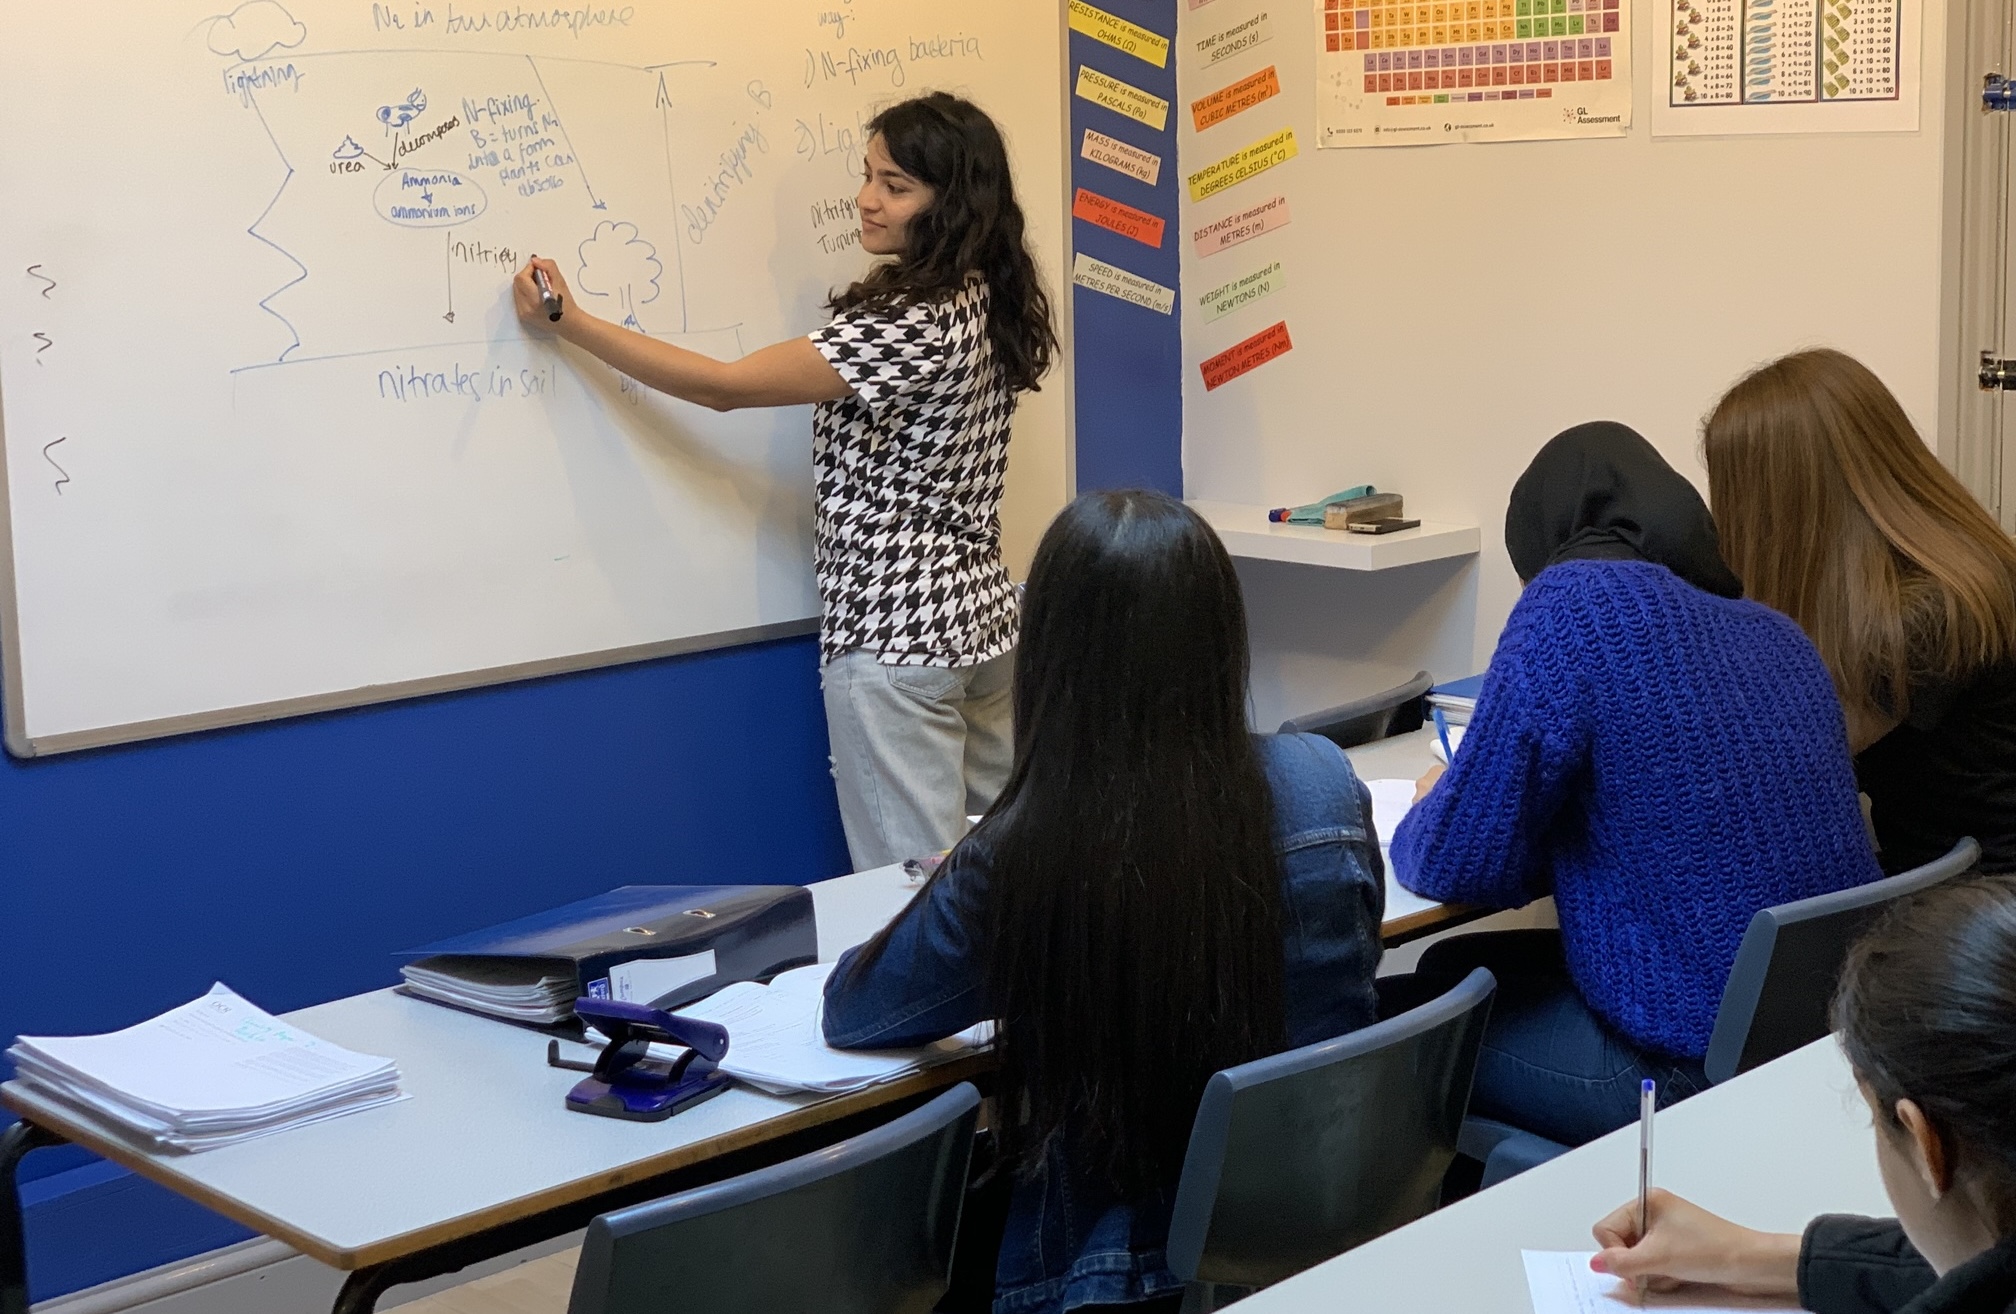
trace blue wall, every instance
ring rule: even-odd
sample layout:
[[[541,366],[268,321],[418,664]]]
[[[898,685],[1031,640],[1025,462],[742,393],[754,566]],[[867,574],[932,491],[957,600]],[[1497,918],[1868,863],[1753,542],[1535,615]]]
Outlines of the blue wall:
[[[268,1010],[283,1011],[393,983],[392,951],[631,882],[808,881],[842,873],[849,867],[827,768],[815,640],[807,637],[229,731],[34,761],[0,760],[0,1036],[112,1030],[190,999],[220,978]],[[26,1168],[33,1298],[40,1300],[244,1238],[246,1232],[130,1175],[67,1148],[32,1154]]]
[[[1163,69],[1071,31],[1069,53],[1070,154],[1073,194],[1081,187],[1164,219],[1163,242],[1158,249],[1080,219],[1071,220],[1073,249],[1179,292],[1176,314],[1166,315],[1084,288],[1074,289],[1073,312],[1077,484],[1080,491],[1122,487],[1147,487],[1182,496],[1182,383],[1179,191],[1182,173],[1176,152],[1176,124],[1188,108],[1177,103],[1177,0],[1093,0],[1109,12],[1173,41]],[[1083,64],[1171,103],[1167,125],[1162,132],[1071,93]],[[1081,147],[1087,127],[1162,157],[1155,187],[1083,158]]]

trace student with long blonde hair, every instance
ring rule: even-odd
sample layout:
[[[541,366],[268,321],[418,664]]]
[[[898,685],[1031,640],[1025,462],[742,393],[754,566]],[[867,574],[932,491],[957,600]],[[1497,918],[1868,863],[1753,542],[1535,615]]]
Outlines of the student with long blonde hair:
[[[1725,557],[1752,597],[1794,618],[1822,654],[1845,710],[1861,788],[1870,798],[1884,867],[1895,872],[1932,860],[1965,835],[1981,841],[1985,871],[2016,871],[2016,544],[1927,448],[1894,396],[1870,370],[1838,350],[1810,350],[1788,356],[1750,373],[1724,396],[1706,421],[1704,446],[1713,508]]]

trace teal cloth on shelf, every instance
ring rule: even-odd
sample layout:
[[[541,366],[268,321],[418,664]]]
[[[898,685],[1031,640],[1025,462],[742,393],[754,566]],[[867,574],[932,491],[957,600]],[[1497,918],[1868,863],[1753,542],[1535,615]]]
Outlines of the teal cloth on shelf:
[[[1345,489],[1314,503],[1289,508],[1284,522],[1291,524],[1323,526],[1325,522],[1325,507],[1372,494],[1377,490],[1368,484]]]

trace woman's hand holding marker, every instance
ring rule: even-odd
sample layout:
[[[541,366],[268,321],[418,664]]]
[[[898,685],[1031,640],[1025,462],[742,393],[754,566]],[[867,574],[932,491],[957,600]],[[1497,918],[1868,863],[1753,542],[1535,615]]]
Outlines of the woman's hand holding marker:
[[[513,289],[515,308],[520,320],[529,326],[539,326],[560,321],[566,308],[572,303],[571,290],[554,262],[533,256],[513,280]]]

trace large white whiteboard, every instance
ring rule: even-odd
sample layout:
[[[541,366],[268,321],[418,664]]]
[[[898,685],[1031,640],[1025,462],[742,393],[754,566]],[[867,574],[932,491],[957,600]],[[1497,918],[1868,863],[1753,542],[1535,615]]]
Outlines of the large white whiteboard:
[[[1061,175],[1060,26],[994,0],[547,0],[106,0],[82,5],[0,5],[0,383],[11,570],[5,618],[8,748],[46,752],[812,628],[810,418],[803,409],[721,416],[642,392],[591,359],[520,330],[508,306],[508,272],[530,252],[558,258],[587,305],[665,339],[727,357],[815,327],[825,295],[863,270],[851,211],[866,120],[881,103],[936,87],[971,95],[1007,128],[1026,199],[1048,206]]]

